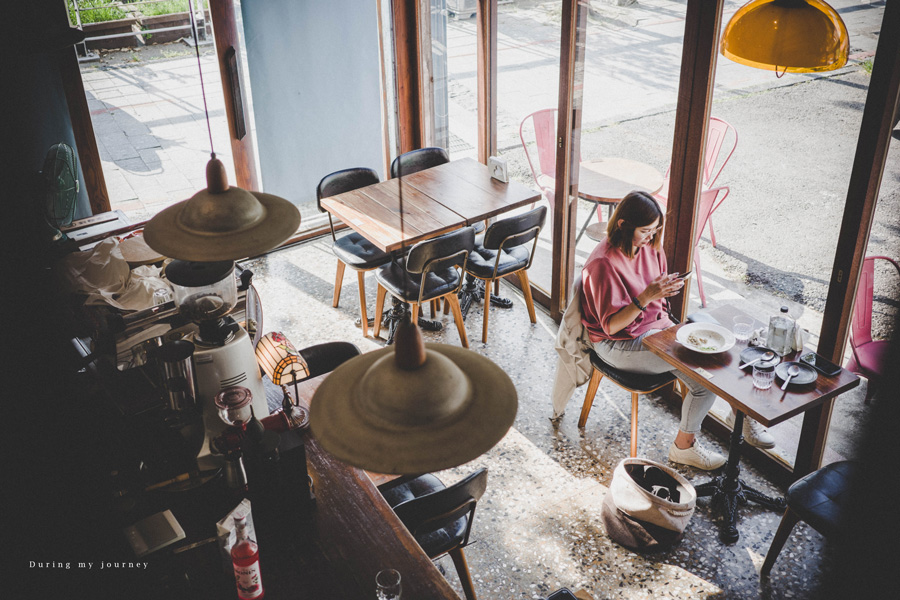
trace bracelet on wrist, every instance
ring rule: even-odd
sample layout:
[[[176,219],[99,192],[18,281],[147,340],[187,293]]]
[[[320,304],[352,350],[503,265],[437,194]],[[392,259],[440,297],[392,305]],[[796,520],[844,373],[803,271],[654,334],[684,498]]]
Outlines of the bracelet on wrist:
[[[632,303],[642,312],[646,311],[646,307],[642,306],[640,302],[636,296],[632,296]]]

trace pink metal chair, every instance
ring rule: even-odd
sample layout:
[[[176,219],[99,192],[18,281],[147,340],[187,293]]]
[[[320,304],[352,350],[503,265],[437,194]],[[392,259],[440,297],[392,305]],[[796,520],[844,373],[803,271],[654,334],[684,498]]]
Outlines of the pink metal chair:
[[[556,117],[557,109],[550,108],[540,110],[530,114],[524,118],[520,124],[520,139],[524,149],[527,160],[535,181],[542,194],[549,203],[552,211],[555,197],[555,162],[556,146],[554,142],[556,134]],[[538,169],[535,169],[535,165],[530,156],[527,143],[524,138],[524,128],[529,119],[532,121],[538,154],[537,158]]]
[[[881,374],[884,369],[890,342],[886,340],[873,340],[871,331],[874,290],[874,273],[876,260],[885,260],[894,266],[900,276],[900,263],[886,256],[871,256],[864,259],[859,280],[852,318],[850,340],[852,355],[845,366],[845,368],[868,379],[868,384],[865,401],[867,404],[878,387]]]
[[[702,307],[706,308],[706,303],[702,279],[702,275],[700,265],[700,256],[697,249],[701,236],[703,230],[709,220],[712,213],[725,199],[731,190],[726,186],[721,186],[713,189],[701,191],[698,212],[697,226],[695,232],[695,248],[693,256],[694,269],[698,284],[698,288]],[[720,197],[721,192],[725,192]]]
[[[736,148],[738,139],[736,128],[719,118],[711,117],[708,123],[708,134],[702,174],[702,189],[707,190],[711,189]],[[667,168],[662,188],[655,196],[664,208],[667,203],[669,184],[669,171]],[[710,236],[713,247],[717,245],[711,218],[709,220]],[[723,151],[723,145],[727,153],[720,162],[720,155]],[[714,207],[711,212],[715,211],[721,203],[721,201]],[[726,139],[730,139],[729,144],[725,145]],[[734,135],[728,136],[730,130]]]

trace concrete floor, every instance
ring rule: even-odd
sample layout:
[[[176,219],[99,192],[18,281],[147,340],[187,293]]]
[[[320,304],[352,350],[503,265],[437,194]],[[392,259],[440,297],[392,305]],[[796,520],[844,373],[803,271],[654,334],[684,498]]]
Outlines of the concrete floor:
[[[544,311],[538,310],[538,324],[530,324],[522,297],[507,285],[501,291],[515,300],[512,310],[492,309],[488,344],[480,343],[481,306],[473,304],[467,324],[471,349],[498,363],[513,379],[519,396],[519,411],[513,428],[497,446],[472,463],[438,474],[446,482],[453,482],[482,465],[489,469],[488,489],[478,508],[471,546],[465,551],[479,595],[484,598],[540,598],[561,587],[586,590],[596,598],[768,598],[811,596],[823,566],[824,538],[804,524],[798,525],[781,555],[768,582],[760,583],[758,572],[781,515],[752,505],[740,508],[740,541],[728,547],[719,541],[716,519],[705,499],[700,501],[682,543],[662,554],[642,556],[621,548],[607,537],[600,521],[600,507],[616,464],[628,454],[630,398],[614,384],[602,383],[586,427],[580,430],[576,423],[585,388],[577,390],[561,423],[551,424],[550,393],[557,354],[553,347],[557,326]],[[245,263],[252,271],[264,308],[263,331],[281,330],[298,347],[334,340],[352,340],[363,352],[382,347],[383,341],[363,337],[355,324],[359,311],[355,277],[346,276],[339,309],[330,307],[336,263],[327,240],[303,244]],[[665,463],[667,450],[677,429],[678,413],[655,397],[642,397],[640,404],[639,455]],[[840,422],[866,410],[862,386],[837,400],[835,421]],[[743,288],[725,294],[716,290],[716,275],[709,276],[716,303],[731,302],[760,311],[757,295]],[[795,450],[799,425],[793,421],[772,428],[779,442],[776,451],[790,458]],[[853,432],[838,431],[830,437],[828,460],[842,458],[852,446]],[[772,496],[784,493],[746,463],[741,476],[751,485]],[[457,333],[448,317],[442,317],[448,333],[425,333],[425,340],[459,345]],[[708,474],[686,467],[677,468],[694,483],[706,481]],[[367,278],[368,313],[374,312],[375,283],[372,277]],[[452,584],[459,586],[451,560],[440,561]],[[704,434],[705,442],[725,453],[725,442]],[[724,415],[725,406],[713,407]]]

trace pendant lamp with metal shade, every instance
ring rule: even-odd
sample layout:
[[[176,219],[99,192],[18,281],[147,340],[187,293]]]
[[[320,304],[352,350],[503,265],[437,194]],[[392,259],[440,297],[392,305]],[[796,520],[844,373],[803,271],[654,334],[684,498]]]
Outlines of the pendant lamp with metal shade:
[[[386,474],[420,474],[459,466],[480,456],[502,439],[514,422],[518,404],[515,386],[507,374],[491,360],[465,348],[435,343],[425,344],[418,326],[412,322],[408,311],[395,332],[395,343],[391,346],[357,356],[338,367],[319,386],[311,402],[310,424],[313,434],[324,448],[341,461],[366,470]],[[402,189],[400,185],[400,239],[404,239]]]
[[[847,61],[849,50],[849,36],[845,24],[835,9],[822,0],[753,0],[739,9],[724,28],[719,51],[726,57],[738,63],[757,68],[775,71],[779,77],[786,72],[797,73],[828,71],[843,67]]]
[[[179,202],[157,213],[144,227],[144,241],[154,250],[167,257],[191,262],[213,262],[251,257],[272,249],[289,238],[299,227],[301,219],[299,211],[293,203],[275,195],[249,191],[228,184],[224,165],[216,156],[214,150],[195,26],[193,27],[200,80],[211,150],[211,156],[206,167],[207,188],[201,190],[185,201]]]

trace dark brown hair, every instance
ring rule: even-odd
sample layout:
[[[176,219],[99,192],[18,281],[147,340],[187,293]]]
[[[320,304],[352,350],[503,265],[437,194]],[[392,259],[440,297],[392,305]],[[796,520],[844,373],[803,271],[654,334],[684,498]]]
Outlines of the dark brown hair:
[[[632,245],[635,229],[650,225],[659,218],[659,226],[663,228],[665,221],[665,215],[657,202],[650,194],[640,191],[633,191],[626,195],[616,208],[608,223],[607,232],[610,245],[617,248],[630,258],[634,257]],[[651,237],[649,245],[655,249],[660,249],[662,228]],[[624,221],[621,228],[618,224],[620,220]]]

